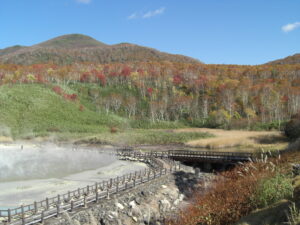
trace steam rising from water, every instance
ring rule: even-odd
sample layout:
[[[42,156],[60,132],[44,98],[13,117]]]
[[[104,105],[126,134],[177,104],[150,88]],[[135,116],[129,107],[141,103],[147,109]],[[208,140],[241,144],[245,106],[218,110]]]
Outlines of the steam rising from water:
[[[21,145],[16,145],[0,146],[0,182],[7,181],[12,181],[34,179],[38,179],[57,178],[83,171],[90,170],[106,166],[116,161],[115,156],[105,153],[101,153],[95,150],[81,149],[76,149],[54,146],[56,145],[36,146],[32,145],[32,146],[27,145],[21,150]]]

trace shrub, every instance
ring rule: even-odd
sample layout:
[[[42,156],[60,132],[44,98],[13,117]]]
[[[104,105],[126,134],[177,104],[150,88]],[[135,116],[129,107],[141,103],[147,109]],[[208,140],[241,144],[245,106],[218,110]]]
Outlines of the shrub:
[[[274,177],[266,179],[265,179],[260,182],[256,192],[252,200],[252,204],[257,208],[260,208],[268,206],[280,200],[288,198],[292,198],[293,192],[292,180],[288,177],[282,174],[278,173],[274,176]]]
[[[118,131],[116,127],[111,127],[110,130],[111,133],[117,133],[117,131]]]
[[[287,137],[293,139],[299,138],[300,136],[300,114],[296,114],[298,115],[294,115],[292,118],[285,126],[284,132]]]
[[[220,174],[217,179],[205,194],[197,193],[193,197],[193,204],[186,208],[179,214],[178,218],[167,221],[167,225],[193,225],[197,224],[214,225],[226,225],[233,224],[241,218],[251,212],[255,207],[250,203],[256,193],[257,186],[260,180],[265,179],[274,175],[271,168],[274,168],[272,164],[268,163],[249,163],[244,166],[238,167],[230,171],[226,171]]]

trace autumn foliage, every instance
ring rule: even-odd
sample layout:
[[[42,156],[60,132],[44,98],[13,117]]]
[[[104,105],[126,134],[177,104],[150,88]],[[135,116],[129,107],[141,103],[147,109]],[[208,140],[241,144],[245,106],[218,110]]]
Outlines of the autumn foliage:
[[[37,83],[45,85],[73,84],[78,83],[87,86],[92,84],[99,86],[98,90],[88,89],[89,93],[92,93],[91,98],[98,109],[104,109],[107,113],[111,112],[141,119],[148,118],[153,121],[169,121],[186,120],[190,125],[229,128],[250,128],[258,123],[271,124],[270,128],[282,126],[282,122],[287,121],[300,110],[299,100],[300,92],[300,65],[271,65],[249,66],[225,65],[212,65],[181,63],[163,61],[161,62],[138,62],[102,64],[80,63],[64,66],[59,66],[52,64],[43,64],[23,66],[19,65],[0,65],[0,84],[18,84]],[[68,100],[75,101],[78,96],[67,94],[57,87],[53,87],[53,91]],[[99,92],[100,88],[108,88],[109,93],[101,96]]]
[[[64,99],[72,101],[75,101],[77,98],[77,94],[73,93],[75,94],[69,94],[65,93],[61,87],[59,86],[54,86],[52,89],[55,93],[64,97]]]
[[[176,219],[172,218],[165,224],[172,225],[194,225],[198,224],[209,225],[230,225],[236,223],[241,217],[250,213],[255,207],[252,201],[260,181],[267,178],[274,176],[275,172],[274,168],[275,164],[265,163],[249,163],[244,166],[240,166],[230,171],[222,172],[213,183],[211,187],[205,193],[201,192],[196,192],[189,207],[182,210]]]

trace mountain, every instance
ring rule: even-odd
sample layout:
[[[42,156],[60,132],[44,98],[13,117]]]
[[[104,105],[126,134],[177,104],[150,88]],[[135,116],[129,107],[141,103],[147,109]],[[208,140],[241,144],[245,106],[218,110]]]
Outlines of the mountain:
[[[300,64],[300,54],[294,54],[296,55],[289,56],[285,58],[276,60],[274,61],[273,61],[266,63],[272,65],[287,64]]]
[[[49,63],[51,62],[56,64],[63,65],[79,62],[109,63],[116,62],[139,61],[166,61],[177,62],[200,63],[200,61],[187,56],[164,53],[154,49],[133,44],[128,43],[124,43],[113,45],[108,45],[98,41],[88,36],[79,34],[62,35],[55,38],[29,47],[21,46],[14,46],[0,50],[0,63],[7,63],[28,65],[42,63]]]

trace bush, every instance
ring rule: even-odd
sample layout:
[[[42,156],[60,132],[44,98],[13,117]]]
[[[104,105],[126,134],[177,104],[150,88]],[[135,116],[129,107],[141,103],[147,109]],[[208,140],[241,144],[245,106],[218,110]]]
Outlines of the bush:
[[[259,185],[255,194],[252,200],[252,203],[255,207],[260,208],[268,206],[278,201],[283,199],[287,199],[292,197],[293,193],[292,179],[291,179],[285,175],[278,173],[274,176],[274,177],[262,180]]]
[[[273,173],[271,169],[272,165],[269,163],[250,163],[243,166],[237,167],[230,171],[222,172],[216,179],[212,186],[204,194],[200,192],[193,195],[193,203],[189,207],[182,210],[177,218],[173,218],[165,224],[172,225],[193,225],[197,224],[214,225],[229,225],[233,224],[241,218],[251,212],[255,208],[251,203],[253,196],[256,192],[258,183],[267,177],[272,177]]]
[[[287,137],[291,139],[296,139],[300,137],[300,115],[298,114],[296,115],[294,115],[291,120],[287,123],[285,127],[284,132]]]

